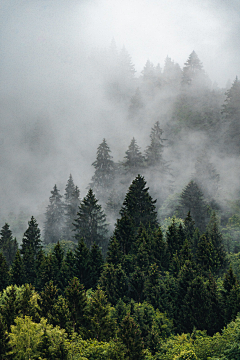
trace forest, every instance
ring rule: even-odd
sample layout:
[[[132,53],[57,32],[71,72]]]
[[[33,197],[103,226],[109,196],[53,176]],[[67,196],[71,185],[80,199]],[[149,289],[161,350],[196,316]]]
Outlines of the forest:
[[[183,68],[167,57],[163,68],[148,61],[138,78],[126,48],[118,51],[113,41],[109,49],[91,55],[88,66],[101,69],[104,61],[106,68],[101,73],[101,85],[106,84],[104,96],[115,110],[124,109],[131,140],[122,160],[114,161],[107,137],[102,139],[96,150],[96,159],[92,164],[93,174],[89,179],[86,195],[82,197],[71,173],[61,194],[57,184],[53,186],[44,214],[1,213],[0,250],[0,359],[43,359],[173,360],[223,360],[238,359],[240,355],[240,194],[237,167],[240,150],[240,82],[237,78],[223,89],[212,83],[195,51],[190,54]],[[47,157],[45,133],[38,130],[26,137],[24,146],[38,158]],[[143,152],[139,146],[137,136],[147,144]]]

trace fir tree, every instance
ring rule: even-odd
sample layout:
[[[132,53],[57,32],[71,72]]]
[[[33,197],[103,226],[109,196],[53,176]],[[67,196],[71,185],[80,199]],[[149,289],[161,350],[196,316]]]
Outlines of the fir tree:
[[[204,232],[209,218],[208,212],[208,208],[201,191],[197,185],[194,181],[190,181],[186,188],[182,192],[180,198],[179,214],[184,219],[186,215],[190,211],[192,217],[195,222],[196,226],[198,227],[201,232]]]
[[[96,288],[98,281],[100,277],[104,261],[103,260],[102,252],[101,251],[98,246],[94,243],[90,250],[89,263],[90,277],[89,286],[94,289]]]
[[[151,167],[152,166],[157,166],[162,172],[166,172],[167,170],[166,162],[163,159],[163,148],[164,148],[162,136],[163,132],[161,128],[160,127],[159,121],[158,121],[153,125],[155,126],[151,129],[150,140],[150,144],[147,148],[145,152],[145,157],[147,166]]]
[[[1,292],[7,287],[9,280],[9,272],[8,274],[9,269],[5,258],[1,252],[0,253],[0,292]]]
[[[129,188],[124,200],[120,213],[121,216],[128,216],[132,219],[134,228],[137,229],[141,224],[146,227],[150,226],[153,230],[158,227],[157,215],[155,207],[156,200],[152,200],[152,198],[148,193],[149,188],[146,188],[146,182],[142,176],[138,175],[133,181]]]
[[[207,77],[203,69],[202,63],[200,61],[195,51],[193,51],[190,55],[187,61],[184,65],[183,69],[182,84],[185,85],[205,85],[209,82],[208,81]]]
[[[16,254],[10,270],[10,280],[11,284],[15,284],[18,286],[23,284],[25,279],[25,275],[23,262],[19,249]]]
[[[36,221],[34,217],[32,216],[30,221],[28,223],[28,229],[25,231],[22,242],[21,247],[20,253],[22,254],[22,262],[24,270],[24,279],[26,283],[29,283],[34,284],[36,276],[36,271],[35,262],[37,258],[37,256],[42,247],[41,244],[40,234],[40,230]]]
[[[80,203],[80,192],[77,186],[73,189],[71,196],[69,194],[68,200],[64,200],[66,201],[65,210],[65,222],[63,231],[63,235],[65,239],[70,241],[73,240],[74,234],[74,228],[73,223],[76,218],[78,210]]]
[[[98,201],[93,193],[92,189],[89,189],[88,193],[81,203],[74,224],[75,238],[80,241],[81,237],[89,248],[95,243],[100,246],[104,247],[106,246],[107,238],[106,239],[107,231],[106,216],[103,211],[101,207],[98,203]]]
[[[228,153],[230,152],[239,155],[240,153],[240,147],[239,143],[240,131],[239,119],[240,115],[240,82],[237,77],[236,78],[231,87],[226,93],[226,98],[223,107],[222,112],[225,122],[225,133],[224,135],[225,149]]]
[[[88,248],[86,246],[82,237],[78,242],[78,244],[74,252],[74,256],[75,262],[74,268],[75,276],[79,279],[80,283],[84,285],[86,289],[87,287],[88,289],[90,274],[90,252]]]
[[[87,302],[87,298],[85,293],[84,286],[79,282],[78,278],[74,277],[69,283],[65,290],[65,295],[68,302],[69,307],[70,311],[71,319],[74,331],[79,332],[81,331],[81,329],[85,324],[86,319],[85,319],[84,315],[86,308]]]
[[[127,174],[131,176],[136,176],[144,166],[144,158],[140,151],[140,149],[137,144],[135,138],[133,138],[126,153],[125,159],[126,159],[122,164],[124,169],[126,173]]]
[[[8,264],[9,267],[13,261],[18,248],[18,244],[17,243],[16,238],[13,238],[12,233],[8,224],[6,223],[5,223],[0,232],[0,250],[4,256]]]
[[[113,184],[115,172],[115,167],[114,163],[110,154],[111,151],[104,138],[102,142],[99,146],[97,150],[97,159],[93,162],[92,166],[94,166],[95,170],[90,186],[99,198],[106,200],[111,189]]]
[[[46,214],[46,220],[44,226],[44,241],[46,244],[51,243],[55,243],[61,239],[62,235],[62,231],[64,224],[64,205],[62,201],[62,196],[60,195],[56,185],[55,185],[53,189],[53,191],[51,191],[51,196],[49,199],[50,203],[47,208]]]

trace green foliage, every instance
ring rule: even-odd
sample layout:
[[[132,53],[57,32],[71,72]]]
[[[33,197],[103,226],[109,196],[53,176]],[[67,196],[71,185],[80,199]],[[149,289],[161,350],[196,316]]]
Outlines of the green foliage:
[[[51,243],[57,243],[62,237],[64,222],[64,205],[62,201],[62,195],[60,195],[59,190],[58,190],[56,185],[54,185],[54,187],[50,194],[52,194],[49,199],[50,204],[48,205],[47,210],[45,216],[46,216],[46,220],[44,226],[44,241],[46,244]]]
[[[18,317],[15,320],[15,325],[11,325],[11,332],[9,333],[10,341],[9,343],[12,348],[10,352],[11,355],[14,360],[16,359],[23,360],[44,358],[46,354],[49,356],[48,359],[67,359],[67,353],[66,336],[65,331],[57,327],[53,327],[50,325],[48,325],[46,319],[42,318],[39,324],[32,321],[31,317],[25,316],[24,318]]]
[[[16,238],[13,238],[12,233],[8,224],[6,223],[5,223],[0,232],[0,253],[1,251],[6,260],[9,267],[11,265],[13,261],[18,248],[18,244],[17,243]]]
[[[78,240],[83,239],[89,249],[95,243],[100,246],[105,246],[106,240],[107,231],[106,216],[103,211],[101,205],[98,204],[98,201],[93,193],[92,189],[89,190],[86,196],[80,204],[78,213],[74,223],[75,238]]]

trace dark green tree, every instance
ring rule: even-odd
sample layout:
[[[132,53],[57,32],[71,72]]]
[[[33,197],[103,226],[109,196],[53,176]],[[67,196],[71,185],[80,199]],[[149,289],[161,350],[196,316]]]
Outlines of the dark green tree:
[[[127,299],[128,295],[128,280],[124,270],[122,268],[121,264],[106,263],[103,268],[99,282],[101,287],[104,291],[106,293],[107,297],[111,304],[116,305],[119,299]]]
[[[74,277],[69,283],[65,290],[65,295],[68,302],[69,307],[70,311],[72,326],[74,331],[82,333],[83,332],[83,328],[85,325],[86,319],[84,316],[86,308],[87,302],[86,294],[85,293],[84,286],[79,282],[78,278]]]
[[[141,223],[144,227],[149,227],[153,229],[158,228],[157,213],[155,207],[156,200],[153,200],[148,191],[150,189],[146,187],[146,182],[144,178],[139,174],[132,182],[126,195],[120,212],[121,217],[128,216],[132,219],[134,228],[137,230]]]
[[[16,254],[10,270],[10,282],[11,284],[15,284],[18,286],[23,284],[25,280],[25,274],[22,257],[21,257],[19,249]]]
[[[61,240],[63,231],[64,223],[64,205],[62,201],[62,195],[60,195],[56,185],[55,185],[51,194],[52,194],[49,199],[50,203],[47,208],[46,215],[45,213],[46,219],[44,226],[44,241],[46,244],[51,243],[57,243],[57,241]]]
[[[7,327],[5,323],[1,314],[0,315],[0,360],[4,360],[7,358],[7,354],[10,350],[9,341],[9,337],[7,333]]]
[[[5,258],[1,252],[0,253],[0,292],[1,292],[6,288],[9,283],[9,270],[8,265]]]
[[[110,154],[111,151],[104,138],[102,142],[99,146],[97,150],[97,157],[95,161],[94,161],[92,165],[95,169],[95,171],[91,181],[90,186],[96,194],[100,199],[107,200],[110,191],[113,185],[115,173],[115,167],[114,163]]]
[[[141,334],[142,336],[141,331],[139,327],[134,320],[132,316],[131,316],[129,312],[124,318],[120,324],[118,335],[121,340],[126,347],[126,353],[128,358],[134,360],[140,360],[144,358],[143,351],[144,347],[144,343]]]
[[[90,251],[86,246],[82,237],[78,242],[77,248],[75,249],[74,254],[75,263],[74,264],[74,268],[75,276],[79,279],[80,283],[84,285],[85,289],[89,287],[90,275]]]
[[[104,262],[103,258],[102,253],[98,246],[94,243],[90,250],[89,259],[89,287],[95,289],[96,287],[101,274],[102,269]]]
[[[42,248],[42,244],[41,239],[40,230],[36,221],[33,215],[28,223],[28,228],[25,232],[23,238],[20,252],[22,255],[22,260],[24,271],[24,282],[34,284],[36,276],[36,271],[37,271],[35,263],[38,255]]]
[[[223,280],[223,286],[224,290],[222,292],[222,305],[224,317],[224,321],[226,325],[227,324],[235,318],[237,314],[240,310],[239,302],[240,298],[240,287],[239,282],[236,277],[233,271],[231,265],[229,269],[226,273]]]
[[[108,341],[114,337],[115,331],[115,324],[113,320],[110,315],[110,304],[108,303],[106,295],[103,290],[101,290],[99,286],[94,292],[89,300],[86,311],[87,321],[88,337],[97,339],[99,341]]]
[[[0,252],[2,252],[9,266],[10,266],[13,261],[18,248],[18,244],[17,243],[16,238],[13,238],[12,233],[8,224],[6,223],[5,223],[0,232]]]
[[[219,229],[219,222],[216,216],[216,212],[213,212],[208,225],[207,228],[208,235],[210,238],[213,245],[214,254],[216,271],[218,271],[222,269],[227,265],[227,261],[226,252],[224,248],[222,235]]]
[[[189,183],[182,192],[180,198],[179,215],[183,218],[185,218],[189,211],[191,214],[191,216],[199,230],[203,233],[209,220],[208,207],[201,191],[198,186],[194,181],[190,181]]]
[[[58,296],[58,292],[59,292],[56,285],[54,285],[53,281],[49,281],[51,282],[46,283],[44,288],[42,292],[40,293],[41,297],[40,301],[41,315],[41,316],[51,320],[53,308],[54,305],[57,301]]]
[[[105,247],[107,242],[107,229],[106,216],[103,211],[101,205],[98,204],[98,201],[93,193],[92,189],[89,189],[88,193],[81,203],[74,224],[75,238],[80,241],[81,237],[89,248],[95,243],[100,246]]]

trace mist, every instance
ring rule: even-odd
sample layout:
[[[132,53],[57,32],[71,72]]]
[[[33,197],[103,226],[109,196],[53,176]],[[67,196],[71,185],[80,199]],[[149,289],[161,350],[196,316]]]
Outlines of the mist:
[[[169,137],[169,120],[174,114],[174,103],[177,89],[168,89],[149,98],[143,94],[145,103],[138,118],[133,121],[129,121],[129,104],[137,89],[144,90],[141,84],[142,72],[147,60],[163,69],[167,55],[182,68],[190,53],[195,50],[211,82],[218,90],[223,104],[227,81],[231,82],[240,74],[239,51],[239,2],[209,1],[164,0],[156,1],[76,1],[24,1],[2,0],[0,7],[0,46],[1,52],[0,75],[0,111],[1,219],[7,219],[10,211],[18,213],[21,209],[43,221],[43,215],[52,189],[55,183],[63,194],[70,172],[83,198],[94,171],[91,165],[95,159],[98,145],[106,138],[115,162],[122,161],[133,136],[143,152],[149,142],[149,135],[154,122],[159,121],[166,136],[164,158],[170,162],[172,175],[175,180],[175,191],[180,192],[194,173],[196,159],[204,148],[208,147],[210,160],[220,174],[222,197],[233,197],[239,187],[239,158],[233,155],[222,155],[218,146],[210,146],[205,132],[192,129],[187,133],[179,132],[177,141]],[[118,54],[125,47],[136,70],[133,81],[121,82],[116,72],[115,59],[108,54],[114,41]],[[117,91],[124,95],[120,99],[115,96]],[[120,90],[113,87],[120,82]]]

